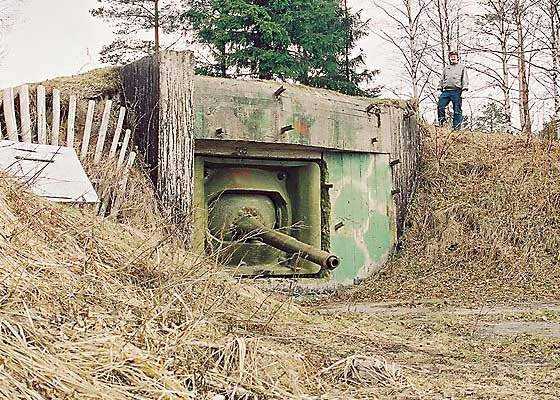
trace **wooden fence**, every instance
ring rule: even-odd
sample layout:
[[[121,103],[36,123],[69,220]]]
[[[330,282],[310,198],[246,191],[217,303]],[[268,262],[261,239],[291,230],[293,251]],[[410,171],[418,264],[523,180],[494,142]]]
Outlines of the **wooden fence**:
[[[123,132],[123,128],[127,111],[125,107],[120,107],[116,122],[111,123],[113,100],[105,100],[102,116],[98,126],[94,126],[96,105],[96,100],[89,100],[83,126],[79,127],[77,123],[78,109],[78,99],[76,95],[69,95],[66,111],[66,121],[62,120],[61,91],[56,88],[52,90],[52,104],[48,114],[46,87],[40,85],[36,87],[35,107],[32,107],[32,94],[27,84],[18,87],[3,89],[0,101],[0,110],[3,110],[5,133],[0,123],[0,139],[7,139],[11,141],[70,147],[74,149],[82,161],[88,160],[88,163],[99,164],[102,160],[115,161],[117,169],[122,175],[118,186],[120,191],[125,191],[129,172],[136,159],[136,151],[128,151],[131,146],[131,131],[127,129]],[[117,203],[123,194],[104,189],[98,209],[101,214],[105,214],[106,210],[111,208],[114,216]],[[106,143],[108,134],[112,133],[112,138],[110,146]],[[96,144],[92,145],[92,133],[96,133]],[[109,125],[115,125],[114,132],[109,132]],[[100,189],[99,182],[93,182],[96,189]],[[113,207],[109,207],[108,202],[112,202]]]

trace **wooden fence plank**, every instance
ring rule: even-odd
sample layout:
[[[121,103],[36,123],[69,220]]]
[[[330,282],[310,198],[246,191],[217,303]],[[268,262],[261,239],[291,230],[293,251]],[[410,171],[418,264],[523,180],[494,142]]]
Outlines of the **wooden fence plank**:
[[[111,110],[112,106],[112,100],[106,100],[105,107],[103,115],[102,120],[98,134],[97,144],[95,149],[94,162],[96,164],[100,162],[102,155],[105,143],[110,117]]]
[[[89,146],[92,128],[95,109],[95,100],[90,100],[88,104],[88,108],[86,118],[86,122],[82,142],[80,157],[82,160],[86,158]]]
[[[124,164],[126,153],[129,143],[131,135],[131,130],[126,130],[126,131],[122,146],[120,150],[119,158],[118,160],[117,167],[120,168]]]
[[[75,139],[75,123],[76,117],[77,99],[77,95],[71,95],[69,99],[69,106],[67,126],[66,146],[73,148]]]
[[[52,115],[51,144],[57,147],[59,143],[60,129],[60,91],[57,89],[53,89],[52,96]]]
[[[125,175],[125,178],[128,179],[129,172],[132,167],[133,167],[136,157],[136,152],[132,151],[134,152],[131,152],[128,160],[127,163]]]
[[[18,134],[16,117],[15,113],[14,98],[13,88],[8,88],[3,90],[3,98],[4,116],[8,138],[13,141],[18,141]]]
[[[118,145],[121,135],[125,117],[126,115],[126,109],[125,107],[121,107],[118,120],[117,125],[110,150],[109,157],[113,159],[116,155]]]
[[[22,139],[24,142],[31,143],[32,139],[32,131],[30,109],[29,85],[23,85],[19,87],[20,118],[21,124],[21,129]]]
[[[120,210],[122,204],[126,195],[126,189],[131,168],[132,168],[135,162],[137,156],[136,152],[132,151],[129,156],[123,175],[122,179],[117,190],[116,196],[112,206],[110,215],[113,217],[117,215]]]
[[[37,126],[38,144],[47,144],[47,132],[46,109],[46,91],[44,86],[40,85],[37,88]]]

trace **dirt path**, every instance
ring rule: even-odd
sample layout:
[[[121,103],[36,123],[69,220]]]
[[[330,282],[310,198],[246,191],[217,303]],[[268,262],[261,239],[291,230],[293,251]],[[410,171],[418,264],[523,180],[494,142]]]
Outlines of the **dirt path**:
[[[314,311],[328,320],[332,319],[349,321],[370,331],[378,337],[376,354],[380,354],[388,361],[400,367],[415,390],[411,393],[388,396],[393,399],[540,399],[560,399],[560,304],[544,304],[503,305],[479,308],[468,308],[435,302],[424,302],[420,304],[391,303],[328,304],[315,307]],[[362,347],[360,354],[370,355],[367,347]]]
[[[328,314],[364,314],[375,315],[381,318],[386,317],[401,317],[406,316],[412,318],[452,316],[463,316],[472,318],[480,321],[480,333],[512,336],[524,334],[533,334],[547,337],[560,338],[560,321],[554,317],[560,313],[560,304],[532,304],[521,306],[499,306],[475,308],[460,308],[449,306],[431,305],[421,305],[413,306],[400,303],[361,303],[331,306],[321,309],[321,313]]]

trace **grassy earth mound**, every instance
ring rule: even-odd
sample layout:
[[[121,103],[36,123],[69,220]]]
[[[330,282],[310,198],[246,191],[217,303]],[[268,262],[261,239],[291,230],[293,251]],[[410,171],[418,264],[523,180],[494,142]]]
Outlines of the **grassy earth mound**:
[[[0,399],[206,399],[221,394],[233,399],[363,399],[397,393],[404,395],[412,390],[400,368],[377,356],[380,347],[392,341],[378,341],[373,331],[366,334],[368,319],[357,322],[305,313],[288,298],[275,298],[248,282],[237,282],[204,259],[187,253],[175,239],[175,228],[156,216],[148,207],[134,210],[134,204],[151,204],[140,199],[142,191],[136,189],[131,199],[127,200],[121,222],[99,219],[92,210],[51,204],[35,197],[6,177],[0,177]]]
[[[403,248],[385,268],[349,295],[354,300],[383,300],[448,299],[472,302],[500,301],[507,302],[558,300],[560,283],[560,144],[535,140],[528,144],[526,139],[510,135],[462,132],[452,133],[432,128],[425,139],[418,192],[411,208]]]
[[[250,281],[237,282],[207,260],[188,253],[176,239],[176,229],[158,213],[157,203],[143,174],[136,170],[131,177],[131,189],[118,221],[96,217],[94,210],[50,204],[33,196],[13,181],[0,175],[0,399],[218,399],[217,394],[233,400],[278,399],[326,400],[357,399],[417,399],[472,398],[474,392],[480,398],[557,398],[560,369],[558,339],[532,336],[499,337],[481,330],[482,326],[509,321],[515,316],[465,314],[438,308],[355,314],[339,308],[296,306],[291,298],[263,292]],[[514,318],[531,321],[560,321],[560,312],[525,311]],[[104,186],[117,181],[108,168],[87,166],[88,173]],[[451,138],[436,147],[442,163],[464,139]],[[546,293],[547,281],[544,277],[534,283],[535,294]],[[547,148],[535,147],[536,154],[549,154]],[[441,278],[450,280],[451,272]]]
[[[53,78],[40,83],[34,83],[30,84],[30,90],[33,92],[39,84],[44,85],[48,93],[52,92],[52,89],[58,89],[64,94],[70,95],[71,94],[77,95],[79,99],[100,99],[108,97],[113,97],[119,95],[120,85],[120,67],[106,67],[96,69],[80,74],[72,76]]]

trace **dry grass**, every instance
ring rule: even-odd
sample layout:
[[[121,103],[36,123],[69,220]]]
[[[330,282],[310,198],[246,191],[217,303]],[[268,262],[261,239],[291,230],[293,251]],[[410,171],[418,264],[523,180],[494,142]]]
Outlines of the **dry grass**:
[[[341,312],[325,315],[324,310],[294,305],[291,298],[263,292],[249,281],[237,282],[208,261],[186,252],[176,240],[176,230],[158,213],[155,199],[144,175],[135,170],[122,216],[116,221],[95,216],[93,210],[54,205],[36,198],[7,178],[0,176],[0,399],[210,399],[219,393],[229,399],[337,399],[557,398],[559,377],[559,342],[527,336],[503,339],[478,334],[482,319],[442,313],[437,309],[414,316],[357,315]],[[414,289],[408,277],[393,265],[386,273],[404,277],[393,286],[377,278],[386,296],[401,287],[405,297],[449,293],[449,288],[464,288],[484,271],[468,258],[479,254],[497,283],[499,266],[484,240],[493,237],[500,246],[508,236],[501,230],[505,225],[520,233],[520,217],[501,220],[491,215],[513,198],[504,189],[498,197],[490,197],[490,182],[511,182],[517,196],[532,198],[537,211],[528,206],[513,213],[529,213],[536,225],[526,222],[525,229],[549,247],[555,243],[550,231],[540,232],[554,216],[554,160],[559,150],[536,146],[529,150],[505,137],[488,143],[485,136],[472,139],[453,138],[445,156],[428,147],[428,165],[423,174],[424,184],[411,221],[419,221],[421,211],[428,214],[426,225],[412,226],[400,263],[408,256],[414,266],[415,249],[421,248],[420,228],[434,248],[422,265],[426,274],[442,273],[440,286],[435,277]],[[525,237],[527,245],[510,246],[517,251],[501,268],[506,272],[516,268],[520,274],[552,274],[552,257],[537,265],[526,262],[544,253],[528,245],[538,240]],[[477,247],[462,258],[471,271],[462,284],[447,286],[457,272],[438,260],[437,243],[452,255],[449,245],[470,238]],[[464,204],[456,198],[464,192],[467,181],[472,201],[480,196],[491,206],[476,234],[463,227],[455,213],[474,216],[472,207],[450,208],[450,204]],[[497,285],[488,277],[489,293],[499,298],[523,291],[524,285]],[[92,177],[109,186],[117,181],[108,168],[87,166]],[[533,280],[534,295],[548,296],[545,277]],[[508,161],[491,161],[489,153],[502,148],[501,158],[509,154]],[[538,182],[540,186],[522,191],[522,182]],[[552,191],[549,200],[537,201],[546,190]],[[537,172],[536,166],[550,166],[549,172]],[[450,161],[459,155],[463,163],[459,166]],[[443,232],[453,232],[453,242]],[[517,171],[524,173],[517,184]],[[525,252],[525,262],[517,262]]]
[[[79,96],[79,99],[97,99],[116,96],[119,94],[120,86],[120,69],[117,67],[111,67],[107,68],[100,68],[92,70],[82,74],[72,76],[50,79],[40,83],[42,85],[46,87],[48,93],[52,93],[52,89],[59,89],[62,93],[67,95],[74,94]],[[29,88],[33,91],[38,84],[31,84]]]
[[[90,208],[79,209],[51,204],[34,197],[5,176],[0,179],[0,398],[43,399],[204,399],[220,393],[230,399],[366,399],[389,393],[413,393],[397,366],[376,357],[383,352],[375,332],[360,323],[312,315],[293,305],[291,299],[263,293],[249,282],[235,281],[208,262],[183,250],[175,238],[176,231],[151,208],[154,204],[142,175],[136,174],[121,222],[98,218]]]
[[[96,183],[96,190],[100,198],[111,197],[110,205],[116,205],[115,210],[110,208],[106,209],[106,215],[113,214],[117,221],[123,221],[128,227],[133,227],[143,232],[149,232],[159,236],[164,235],[168,224],[161,221],[165,218],[160,212],[154,186],[145,169],[139,167],[128,170],[123,167],[119,168],[115,159],[106,157],[97,164],[93,163],[91,154],[84,163],[87,174],[91,181]],[[136,164],[141,165],[141,159]]]
[[[407,232],[403,244],[404,250],[379,274],[356,290],[351,297],[356,300],[377,300],[451,299],[474,301],[514,301],[559,299],[560,271],[560,145],[537,140],[528,146],[525,139],[505,135],[492,135],[462,132],[457,134],[431,129],[425,141],[423,165],[420,178],[420,188],[410,213]]]

